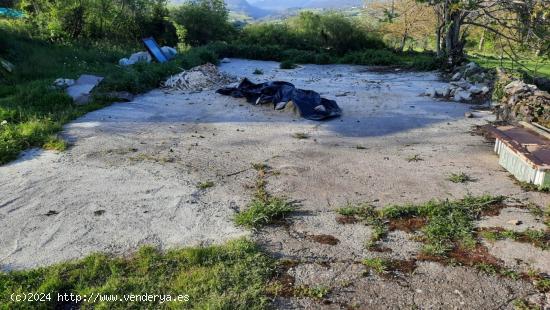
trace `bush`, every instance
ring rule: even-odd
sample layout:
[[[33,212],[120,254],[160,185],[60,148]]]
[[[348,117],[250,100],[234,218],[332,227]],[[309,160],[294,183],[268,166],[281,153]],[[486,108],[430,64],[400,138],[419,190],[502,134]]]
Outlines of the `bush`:
[[[231,37],[235,30],[228,20],[228,12],[224,0],[192,0],[176,8],[172,12],[172,18],[175,24],[181,26],[186,30],[185,39],[187,44],[194,46],[203,45],[216,40],[226,40]]]
[[[66,0],[40,1],[25,1],[20,5],[29,17],[25,19],[28,24],[33,25],[29,28],[36,35],[49,40],[65,42],[70,42],[76,39],[99,40],[105,40],[123,42],[134,42],[146,36],[153,36],[162,44],[174,45],[176,41],[175,29],[171,23],[167,21],[168,12],[165,0],[128,0],[122,5],[116,1],[104,1],[84,0],[80,1]]]
[[[319,14],[311,12],[302,12],[298,16],[290,18],[281,24],[269,23],[263,23],[250,25],[244,28],[239,36],[238,43],[246,45],[275,46],[279,46],[284,50],[298,49],[302,50],[342,55],[348,52],[366,49],[378,49],[385,48],[384,44],[380,39],[369,36],[367,30],[363,28],[353,20],[337,13],[323,14]]]
[[[287,61],[289,60],[285,61],[284,61],[280,63],[280,69],[292,69],[296,68],[296,64],[295,64],[291,61]]]

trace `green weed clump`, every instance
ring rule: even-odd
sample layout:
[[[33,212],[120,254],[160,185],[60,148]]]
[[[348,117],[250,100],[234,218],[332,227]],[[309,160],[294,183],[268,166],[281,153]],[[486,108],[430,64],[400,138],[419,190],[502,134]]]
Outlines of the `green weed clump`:
[[[464,183],[471,182],[475,181],[468,175],[463,172],[459,172],[461,173],[451,173],[448,178],[448,180],[454,183]]]
[[[355,217],[367,224],[373,226],[373,233],[368,243],[369,247],[375,246],[377,241],[381,240],[387,233],[391,225],[399,221],[418,218],[423,219],[421,227],[412,227],[419,230],[422,234],[421,239],[424,243],[424,249],[425,254],[436,256],[445,256],[450,252],[458,248],[474,248],[477,242],[474,232],[474,221],[479,218],[482,212],[499,206],[504,197],[483,196],[479,197],[468,196],[461,200],[451,201],[447,200],[441,201],[434,200],[420,205],[408,205],[394,206],[378,209],[365,205],[357,207],[346,207],[337,211],[342,215]]]
[[[258,173],[258,177],[256,181],[256,191],[253,200],[249,203],[244,211],[237,213],[234,219],[236,225],[252,229],[256,229],[266,225],[274,223],[275,221],[284,219],[287,215],[295,211],[296,209],[295,205],[283,198],[270,195],[266,189],[266,182],[265,178],[267,171],[268,173],[269,166],[263,163],[256,163],[251,165]]]
[[[256,198],[248,205],[246,210],[237,214],[235,218],[235,223],[240,226],[243,226],[247,228],[258,228],[272,223],[277,220],[284,219],[289,214],[295,211],[295,207],[283,199],[276,197],[269,197],[266,199],[262,199]]]
[[[269,258],[253,243],[243,238],[220,246],[214,246],[178,249],[163,252],[151,247],[144,247],[130,257],[113,257],[102,254],[94,254],[78,260],[46,267],[22,271],[0,272],[0,303],[4,309],[50,309],[65,308],[67,304],[57,300],[57,294],[75,294],[84,295],[97,294],[119,296],[119,302],[98,301],[82,301],[74,305],[80,309],[120,309],[141,308],[168,309],[265,309],[269,304],[269,300],[265,293],[265,288],[274,267],[273,261]],[[124,294],[144,295],[144,293],[170,295],[174,297],[188,295],[188,301],[168,301],[164,303],[143,301],[120,301]],[[49,293],[51,298],[42,302],[16,302],[10,299],[11,293],[20,294],[26,292]]]

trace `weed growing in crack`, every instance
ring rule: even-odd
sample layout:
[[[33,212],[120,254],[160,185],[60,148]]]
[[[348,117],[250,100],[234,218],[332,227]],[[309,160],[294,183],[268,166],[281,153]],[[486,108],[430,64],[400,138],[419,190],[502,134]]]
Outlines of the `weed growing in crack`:
[[[540,310],[540,307],[527,301],[524,299],[517,299],[513,301],[514,310]]]
[[[546,231],[534,230],[528,229],[522,232],[507,230],[500,228],[488,228],[480,230],[480,235],[484,238],[491,241],[495,241],[499,240],[510,239],[516,241],[525,243],[529,243],[544,250],[550,249],[550,232]]]
[[[421,158],[419,154],[415,154],[415,155],[408,157],[407,160],[409,162],[417,162],[422,161],[425,159]]]
[[[421,240],[425,244],[423,249],[426,255],[444,256],[454,249],[459,247],[472,249],[477,243],[474,232],[474,220],[478,218],[482,212],[490,209],[502,202],[503,197],[494,197],[490,196],[474,197],[468,196],[461,200],[453,201],[439,201],[433,200],[421,205],[414,205],[392,206],[377,210],[365,204],[355,208],[348,206],[339,210],[339,214],[357,217],[366,224],[374,227],[373,235],[367,244],[372,246],[386,235],[388,230],[388,224],[400,220],[418,218],[422,221],[413,221],[411,225],[420,223],[421,227],[414,227],[422,232]]]
[[[254,75],[263,75],[264,73],[264,71],[262,69],[256,68],[253,72]]]
[[[205,181],[207,182],[201,182],[197,184],[197,188],[202,189],[200,190],[204,190],[212,187],[215,185],[214,182],[210,181]]]
[[[380,274],[385,272],[387,271],[389,266],[389,262],[387,260],[380,258],[367,258],[362,261],[362,264],[366,266],[370,269]]]
[[[459,172],[461,173],[451,173],[447,179],[452,182],[455,183],[461,183],[474,182],[475,180],[468,175],[463,172]]]
[[[322,299],[326,297],[330,292],[331,291],[329,287],[323,286],[313,286],[315,287],[303,285],[305,286],[300,286],[295,288],[294,291],[294,297],[306,297],[316,299]]]
[[[358,206],[348,205],[347,206],[339,209],[337,211],[340,215],[352,218],[356,220],[364,222],[364,223],[373,227],[373,230],[370,238],[366,244],[367,248],[373,248],[377,246],[377,243],[387,235],[388,230],[381,216],[380,215],[380,211],[375,209],[372,205],[364,204]]]
[[[309,135],[305,133],[299,132],[292,134],[293,138],[295,138],[301,140],[309,139]]]
[[[284,219],[287,215],[295,211],[296,209],[295,205],[283,198],[270,195],[266,189],[266,181],[265,176],[269,167],[264,164],[253,164],[253,168],[258,171],[258,177],[256,181],[256,191],[253,200],[248,205],[245,211],[238,213],[235,217],[235,223],[239,226],[254,229],[270,224],[278,220]]]

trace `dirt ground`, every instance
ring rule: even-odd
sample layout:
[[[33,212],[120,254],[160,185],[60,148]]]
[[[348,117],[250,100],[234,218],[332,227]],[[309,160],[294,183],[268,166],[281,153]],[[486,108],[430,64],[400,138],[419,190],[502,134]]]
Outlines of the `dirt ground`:
[[[471,268],[446,266],[432,262],[420,262],[413,273],[396,280],[366,273],[359,261],[368,257],[388,257],[394,259],[410,259],[419,253],[420,245],[406,232],[392,232],[383,243],[392,252],[380,253],[367,250],[364,244],[372,232],[370,227],[358,223],[343,225],[337,223],[335,210],[347,203],[369,202],[377,206],[484,194],[505,195],[521,202],[549,206],[549,194],[523,191],[500,166],[490,144],[471,132],[472,126],[484,124],[493,117],[488,112],[474,111],[475,119],[463,117],[473,106],[436,100],[418,95],[427,88],[443,85],[436,73],[396,72],[377,73],[360,66],[334,65],[326,66],[308,65],[292,70],[279,70],[276,62],[235,60],[220,67],[223,71],[239,77],[250,77],[253,81],[287,80],[302,88],[316,90],[329,99],[335,99],[344,111],[343,117],[324,122],[307,121],[285,111],[274,111],[270,106],[253,106],[241,100],[218,95],[212,90],[189,94],[164,90],[156,90],[136,98],[133,102],[116,104],[89,114],[67,125],[62,135],[73,144],[67,152],[57,153],[32,150],[15,162],[0,168],[0,264],[4,270],[34,267],[80,257],[96,251],[125,254],[146,243],[164,248],[217,243],[249,234],[275,257],[297,262],[288,272],[298,285],[322,285],[331,289],[326,299],[279,297],[274,304],[279,308],[337,309],[342,308],[387,309],[417,308],[428,309],[509,309],[516,298],[550,304],[549,296],[538,293],[530,282],[489,275]],[[300,208],[288,225],[270,227],[253,233],[234,227],[232,216],[251,199],[256,173],[250,166],[254,163],[267,163],[276,173],[267,179],[269,192],[300,202]],[[530,245],[509,241],[488,242],[489,251],[514,268],[525,270],[533,268],[550,273],[549,254]],[[510,218],[520,219],[526,228],[541,227],[540,219],[512,208],[497,217],[484,219],[480,224],[505,226]],[[447,180],[449,174],[464,172],[476,181],[457,185]],[[314,240],[315,235],[331,235],[339,241],[324,245]],[[198,183],[212,181],[213,187],[200,190]],[[305,133],[309,139],[295,139],[295,133]],[[264,70],[265,75],[251,75],[256,68]]]

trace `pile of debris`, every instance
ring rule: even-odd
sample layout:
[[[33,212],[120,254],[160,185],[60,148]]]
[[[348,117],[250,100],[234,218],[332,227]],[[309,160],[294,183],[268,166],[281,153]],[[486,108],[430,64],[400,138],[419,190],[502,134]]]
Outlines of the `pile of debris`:
[[[503,90],[503,95],[499,105],[495,106],[497,111],[497,119],[501,119],[507,121],[513,120],[531,122],[535,122],[546,127],[550,127],[550,93],[538,89],[537,85],[531,85],[519,80],[515,80],[506,85]]]
[[[220,72],[215,65],[208,63],[207,64],[195,67],[189,70],[186,70],[176,75],[172,76],[165,81],[162,86],[170,89],[184,91],[200,91],[210,89],[214,89],[230,83],[236,82],[236,78]]]
[[[128,58],[123,58],[119,60],[119,65],[122,66],[130,66],[140,62],[144,62],[149,63],[152,61],[152,57],[149,52],[145,51],[140,51],[142,52],[137,52],[133,54]],[[177,50],[171,47],[167,46],[164,46],[159,49],[164,53],[164,54],[167,58],[171,59],[177,55]]]
[[[493,79],[493,75],[473,62],[468,63],[468,64],[455,68],[451,74],[450,82],[448,86],[437,89],[433,88],[426,91],[423,95],[435,98],[442,98],[458,102],[482,102],[489,98],[491,90],[490,86]]]

